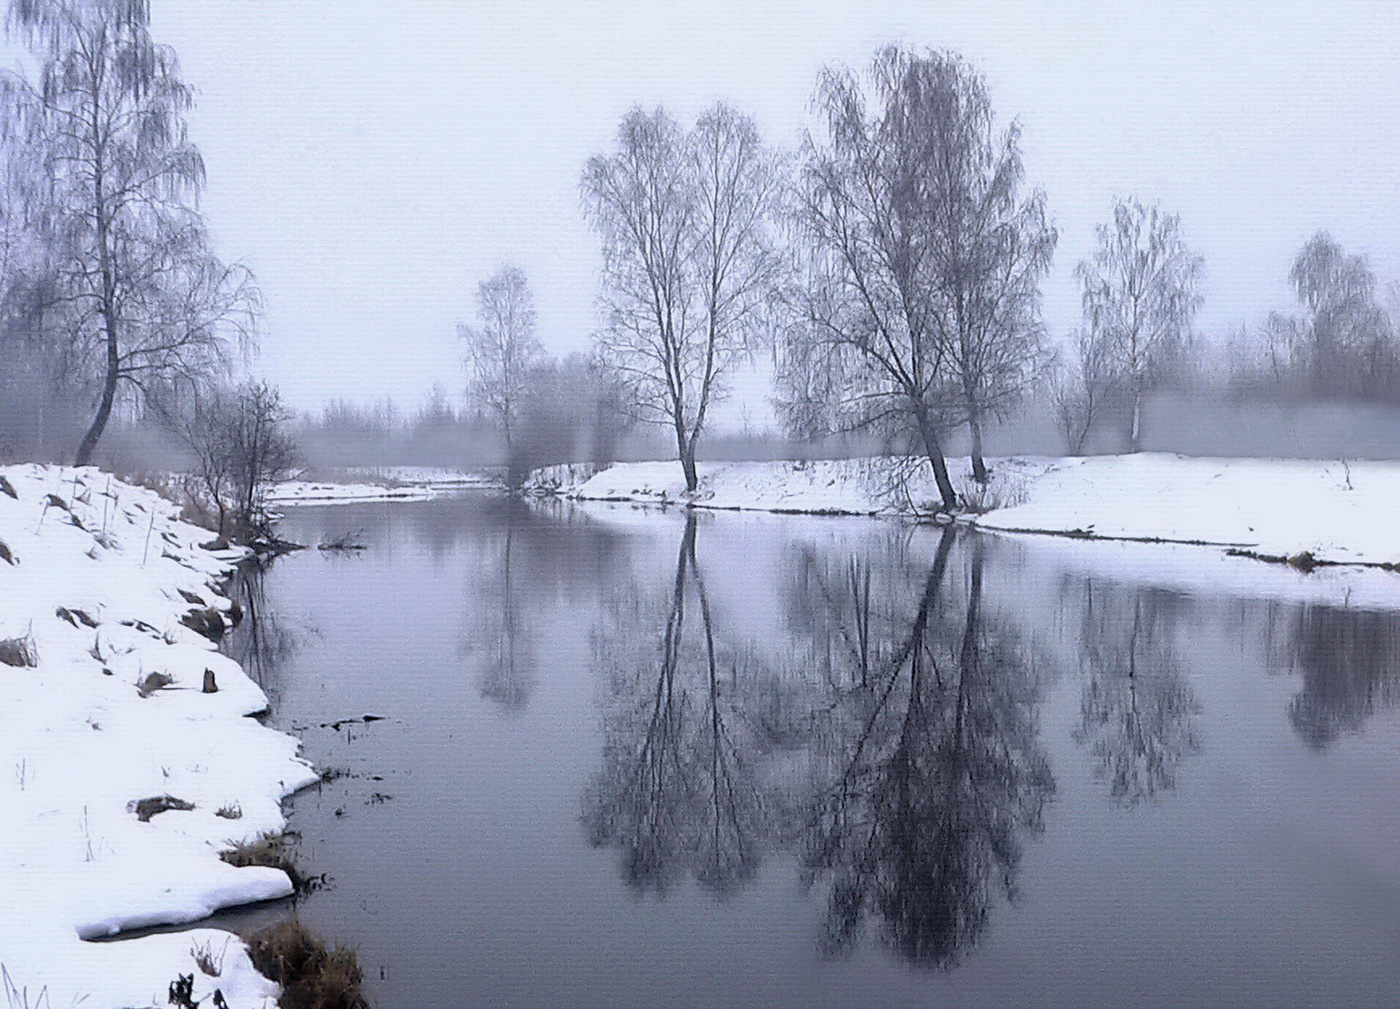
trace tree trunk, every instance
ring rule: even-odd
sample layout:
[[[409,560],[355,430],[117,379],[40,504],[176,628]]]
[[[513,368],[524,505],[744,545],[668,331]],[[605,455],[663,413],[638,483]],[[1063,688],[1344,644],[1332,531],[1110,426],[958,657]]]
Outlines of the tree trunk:
[[[695,449],[694,440],[686,437],[684,429],[678,421],[675,426],[677,440],[678,458],[681,464],[686,482],[686,489],[688,493],[694,493],[698,487],[698,477],[695,459]]]
[[[971,455],[970,459],[973,478],[980,484],[985,485],[989,480],[989,474],[983,457],[982,426],[981,418],[978,412],[974,409],[969,412],[969,427],[971,438]]]
[[[686,481],[686,488],[688,493],[694,493],[698,488],[698,477],[693,448],[682,453],[681,463]]]
[[[115,322],[108,313],[104,313],[106,321],[107,364],[102,393],[97,413],[78,447],[75,459],[75,466],[87,466],[109,420],[115,397],[119,368],[118,345]]]
[[[1129,451],[1134,454],[1140,451],[1141,409],[1142,392],[1140,388],[1134,389]]]
[[[919,412],[916,416],[927,456],[934,473],[935,481],[941,496],[944,509],[950,513],[957,510],[958,505],[957,496],[950,479],[939,439],[933,423],[925,412]]]

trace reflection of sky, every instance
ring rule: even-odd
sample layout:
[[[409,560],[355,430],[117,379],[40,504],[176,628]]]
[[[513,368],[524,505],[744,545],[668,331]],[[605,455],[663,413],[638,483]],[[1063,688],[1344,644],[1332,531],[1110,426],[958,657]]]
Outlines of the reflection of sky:
[[[267,293],[270,334],[261,365],[300,409],[339,396],[368,401],[386,393],[413,405],[437,379],[455,393],[460,373],[454,323],[470,314],[475,283],[505,260],[525,267],[538,297],[541,335],[555,351],[581,348],[592,329],[597,248],[578,211],[577,182],[585,158],[606,148],[627,106],[661,102],[686,118],[721,97],[756,115],[767,138],[790,146],[804,124],[816,73],[831,60],[860,66],[885,41],[959,49],[987,71],[997,111],[1022,123],[1028,180],[1045,188],[1062,238],[1045,303],[1051,328],[1062,335],[1080,314],[1072,273],[1115,195],[1137,194],[1183,214],[1186,237],[1206,256],[1209,292],[1201,327],[1213,336],[1288,304],[1287,261],[1312,231],[1327,227],[1346,248],[1368,253],[1384,278],[1400,275],[1400,233],[1393,213],[1400,153],[1400,10],[1386,2],[1074,3],[897,0],[815,4],[802,0],[719,0],[681,5],[648,0],[324,1],[165,0],[153,6],[157,35],[174,46],[201,100],[191,123],[210,167],[206,208],[224,254],[250,263]]]

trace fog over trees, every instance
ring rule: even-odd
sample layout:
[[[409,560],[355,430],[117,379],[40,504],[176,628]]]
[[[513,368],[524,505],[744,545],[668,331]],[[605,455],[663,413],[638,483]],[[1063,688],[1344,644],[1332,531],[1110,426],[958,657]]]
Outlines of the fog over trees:
[[[143,422],[181,455],[187,504],[223,532],[255,535],[263,517],[262,494],[267,482],[287,472],[294,456],[278,391],[264,382],[235,380],[240,357],[253,349],[262,311],[262,297],[248,269],[217,256],[197,201],[205,181],[205,162],[186,131],[194,90],[182,80],[175,52],[152,38],[148,0],[12,0],[6,23],[10,39],[28,47],[29,62],[0,72],[5,203],[0,270],[0,446],[9,453],[39,457],[55,454],[81,465],[93,462],[114,418]]]
[[[1189,351],[1192,319],[1201,302],[1202,261],[1183,243],[1179,218],[1133,199],[1115,203],[1112,222],[1096,228],[1098,245],[1091,260],[1080,263],[1075,272],[1081,284],[1085,323],[1080,372],[1087,387],[1102,370],[1110,383],[1119,387],[1128,400],[1130,413],[1128,448],[1135,453],[1141,446],[1142,407],[1145,397]]]

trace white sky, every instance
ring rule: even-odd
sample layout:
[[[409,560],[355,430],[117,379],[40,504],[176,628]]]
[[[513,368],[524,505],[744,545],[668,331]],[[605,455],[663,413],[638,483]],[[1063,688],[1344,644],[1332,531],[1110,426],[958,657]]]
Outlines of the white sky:
[[[1207,259],[1207,299],[1199,327],[1213,335],[1291,304],[1285,280],[1290,257],[1314,230],[1326,227],[1349,251],[1365,252],[1384,281],[1400,275],[1400,6],[1390,2],[1088,2],[723,0],[679,2],[526,0],[153,0],[156,35],[175,47],[200,100],[190,123],[210,169],[205,207],[223,254],[253,267],[268,299],[267,333],[259,366],[299,408],[315,409],[332,396],[367,402],[388,394],[411,410],[438,380],[455,394],[462,383],[455,324],[473,313],[475,284],[505,261],[525,268],[536,294],[541,337],[555,353],[584,348],[593,329],[597,243],[578,210],[577,181],[586,157],[610,147],[618,120],[630,105],[661,103],[683,118],[722,98],[755,115],[769,141],[792,146],[804,126],[817,71],[834,60],[861,67],[884,42],[957,49],[986,72],[998,114],[1021,121],[1028,181],[1044,188],[1062,239],[1045,293],[1047,322],[1059,334],[1079,322],[1073,265],[1091,251],[1093,225],[1107,215],[1113,196],[1134,194],[1182,214],[1185,235]]]

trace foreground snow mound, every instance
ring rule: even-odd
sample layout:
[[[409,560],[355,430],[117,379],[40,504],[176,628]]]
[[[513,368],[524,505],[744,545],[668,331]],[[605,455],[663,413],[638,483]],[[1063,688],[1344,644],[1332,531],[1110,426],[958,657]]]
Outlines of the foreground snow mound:
[[[293,886],[280,869],[232,867],[218,858],[231,844],[283,829],[281,799],[316,779],[293,739],[245,717],[267,708],[266,695],[234,662],[216,652],[210,638],[232,622],[231,603],[221,594],[231,556],[202,548],[210,533],[180,521],[173,503],[90,468],[15,466],[0,469],[0,881],[0,965],[10,1004],[99,1007],[165,1006],[171,981],[193,973],[196,998],[219,989],[232,1009],[273,1006],[278,988],[252,971],[243,942],[229,933],[205,929],[102,944],[81,941],[146,926],[193,922],[222,907],[288,895]]]
[[[1396,516],[1400,498],[1400,464],[1393,462],[1202,458],[1144,452],[1137,455],[1064,459],[1026,483],[1023,504],[994,510],[976,520],[979,526],[997,529],[1062,533],[1100,538],[1160,540],[1207,543],[1275,557],[1297,558],[1303,563],[1392,564],[1400,560],[1400,523]]]

